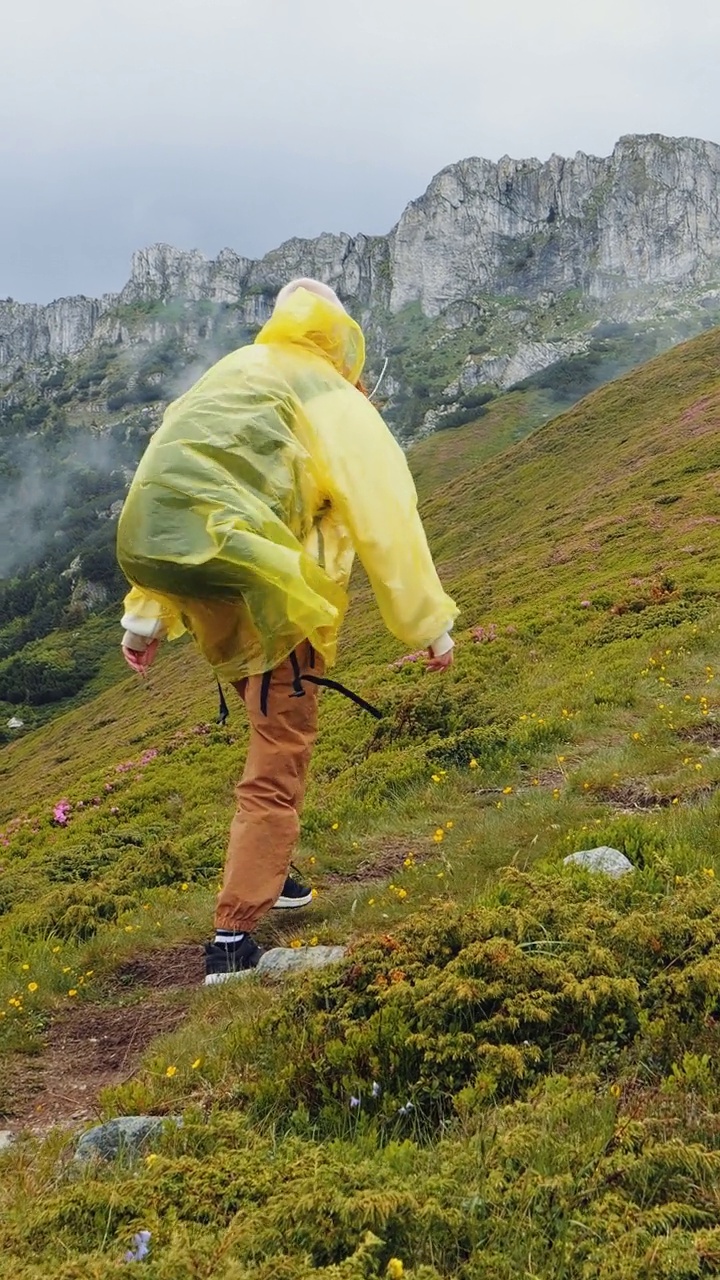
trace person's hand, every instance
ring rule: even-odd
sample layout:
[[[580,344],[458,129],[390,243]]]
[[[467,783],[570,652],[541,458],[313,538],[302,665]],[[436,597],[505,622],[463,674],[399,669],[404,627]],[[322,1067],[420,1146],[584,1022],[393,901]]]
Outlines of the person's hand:
[[[435,673],[444,672],[450,669],[454,661],[454,648],[450,648],[447,652],[439,656],[434,655],[432,649],[428,650],[429,655],[426,664],[426,669],[431,672]]]
[[[134,672],[144,677],[155,659],[160,641],[156,639],[147,642],[145,648],[139,649],[131,647],[125,640],[122,645],[123,658]]]

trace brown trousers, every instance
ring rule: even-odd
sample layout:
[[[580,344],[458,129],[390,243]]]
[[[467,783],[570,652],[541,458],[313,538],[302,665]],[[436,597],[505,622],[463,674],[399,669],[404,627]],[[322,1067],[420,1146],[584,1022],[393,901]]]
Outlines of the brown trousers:
[[[304,697],[293,696],[293,666],[289,658],[272,673],[267,695],[267,715],[261,709],[263,676],[248,677],[234,686],[245,703],[251,732],[244,772],[236,790],[237,808],[231,827],[222,889],[218,897],[215,919],[216,928],[250,932],[274,904],[284,884],[294,846],[298,839],[309,764],[317,734],[318,686],[303,683]],[[322,662],[307,642],[298,648],[297,657],[302,673],[322,674]]]

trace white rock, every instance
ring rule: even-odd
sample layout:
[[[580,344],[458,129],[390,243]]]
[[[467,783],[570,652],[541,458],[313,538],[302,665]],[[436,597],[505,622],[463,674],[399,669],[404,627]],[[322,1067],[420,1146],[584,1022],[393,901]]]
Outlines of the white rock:
[[[289,972],[318,969],[340,961],[345,955],[345,948],[340,946],[316,946],[297,948],[274,948],[264,953],[257,966],[258,974],[283,974]]]
[[[10,1130],[0,1130],[0,1152],[8,1149],[14,1143],[14,1136]]]
[[[595,873],[601,873],[614,878],[619,878],[635,870],[634,866],[623,853],[611,847],[602,846],[594,849],[579,851],[567,856],[563,859],[564,865],[573,865],[582,867]]]

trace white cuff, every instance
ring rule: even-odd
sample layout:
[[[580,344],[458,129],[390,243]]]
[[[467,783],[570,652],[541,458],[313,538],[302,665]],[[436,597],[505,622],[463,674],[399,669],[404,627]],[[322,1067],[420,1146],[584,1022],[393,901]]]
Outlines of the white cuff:
[[[442,657],[454,648],[454,642],[448,631],[446,631],[429,646],[431,652],[434,657]]]
[[[126,613],[122,618],[120,624],[126,632],[132,633],[133,637],[143,638],[147,641],[162,637],[166,631],[160,618],[143,618],[139,616]]]
[[[147,649],[149,642],[145,637],[140,636],[134,632],[125,630],[122,640],[122,648],[137,652],[143,652]]]

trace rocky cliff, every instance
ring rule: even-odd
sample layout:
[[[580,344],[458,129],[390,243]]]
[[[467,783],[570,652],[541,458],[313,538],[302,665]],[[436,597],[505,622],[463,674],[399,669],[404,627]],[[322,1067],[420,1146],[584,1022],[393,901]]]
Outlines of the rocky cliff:
[[[666,327],[664,345],[698,330],[720,307],[720,148],[711,142],[651,135],[622,137],[610,156],[491,161],[471,158],[446,168],[433,179],[424,195],[410,204],[388,236],[373,237],[324,234],[313,240],[292,240],[255,262],[227,248],[211,261],[198,252],[157,245],[134,254],[129,282],[117,296],[63,299],[46,306],[0,301],[0,376],[8,380],[20,370],[111,346],[116,351],[171,340],[182,345],[188,364],[221,328],[223,341],[250,332],[267,318],[276,292],[291,275],[310,274],[330,282],[368,329],[372,364],[390,354],[390,414],[405,436],[434,426],[480,384],[503,389],[561,359],[583,351],[598,320],[637,321]]]
[[[570,160],[553,155],[548,161],[502,159],[497,163],[475,158],[449,166],[433,179],[424,195],[410,204],[387,237],[323,235],[314,240],[291,240],[256,263],[226,248],[215,260],[160,244],[134,254],[130,279],[120,294],[95,301],[82,298],[64,299],[45,307],[0,301],[0,368],[49,356],[73,356],[91,340],[106,314],[119,305],[179,298],[241,304],[248,323],[261,321],[274,292],[293,274],[314,274],[328,281],[359,310],[397,312],[416,302],[426,317],[435,317],[456,303],[490,295],[532,300],[577,289],[590,300],[605,301],[623,293],[669,286],[697,288],[720,280],[720,147],[710,142],[650,135],[622,137],[607,159],[578,154]]]

